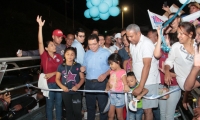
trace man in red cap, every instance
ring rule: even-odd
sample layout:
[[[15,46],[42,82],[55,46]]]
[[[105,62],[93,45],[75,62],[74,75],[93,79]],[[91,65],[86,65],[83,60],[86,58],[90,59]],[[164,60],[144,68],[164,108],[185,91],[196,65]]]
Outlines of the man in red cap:
[[[66,45],[62,44],[61,45],[62,39],[63,38],[65,38],[65,36],[61,30],[57,29],[55,29],[52,34],[53,43],[55,44],[56,48],[56,53],[60,54],[62,56],[64,55],[64,51],[66,47]],[[34,50],[24,51],[20,50],[17,52],[17,56],[19,57],[24,56],[39,56],[39,52],[38,50]]]

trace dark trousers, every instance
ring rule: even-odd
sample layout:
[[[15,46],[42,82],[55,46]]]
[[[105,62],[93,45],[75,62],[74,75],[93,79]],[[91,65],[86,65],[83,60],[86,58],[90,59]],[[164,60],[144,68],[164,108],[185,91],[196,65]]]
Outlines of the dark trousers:
[[[87,113],[87,120],[95,120],[95,115],[96,111],[95,106],[96,108],[96,101],[97,99],[100,113],[100,120],[107,120],[108,118],[108,113],[104,113],[104,114],[102,113],[104,109],[107,104],[108,99],[108,95],[105,93],[87,93],[86,91],[86,97]],[[85,87],[86,90],[105,90],[107,82],[107,80],[106,80],[103,82],[93,82],[89,80],[86,80]]]
[[[66,111],[66,119],[69,120],[82,120],[81,109],[81,99],[82,101],[81,97],[82,99],[81,95],[82,97],[81,93],[77,93],[71,94],[64,92],[62,92],[62,96]]]

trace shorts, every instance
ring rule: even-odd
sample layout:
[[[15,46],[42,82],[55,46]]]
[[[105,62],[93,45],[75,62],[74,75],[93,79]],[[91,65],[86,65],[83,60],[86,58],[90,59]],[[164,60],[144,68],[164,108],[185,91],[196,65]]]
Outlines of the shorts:
[[[118,93],[120,94],[111,93],[110,96],[111,105],[115,106],[117,108],[121,108],[125,106],[125,94]]]
[[[147,99],[144,99],[143,97],[142,102],[142,104],[143,108],[142,106],[143,109],[154,108],[158,107],[158,99],[151,100]],[[158,95],[158,84],[153,84],[149,85],[145,85],[144,89],[145,88],[148,89],[148,93],[145,95],[150,95],[155,94],[153,95]]]

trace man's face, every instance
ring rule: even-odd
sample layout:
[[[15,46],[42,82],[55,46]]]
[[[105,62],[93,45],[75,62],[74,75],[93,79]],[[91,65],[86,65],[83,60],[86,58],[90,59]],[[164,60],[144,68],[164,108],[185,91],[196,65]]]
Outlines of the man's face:
[[[140,38],[141,33],[139,32],[130,31],[126,31],[126,34],[129,41],[133,44],[137,44]]]
[[[98,50],[99,46],[99,44],[96,39],[92,39],[94,40],[88,40],[88,45],[91,51],[96,52]]]
[[[115,38],[115,39],[118,44],[122,44],[122,39],[120,38]]]
[[[85,39],[85,33],[83,32],[78,32],[78,35],[75,35],[76,39],[81,43],[83,43]]]
[[[106,36],[105,43],[107,44],[111,44],[112,42],[111,36]]]
[[[53,42],[57,45],[61,44],[63,36],[62,38],[62,36],[60,37],[53,35],[52,34]]]
[[[190,9],[190,14],[194,13],[200,10],[195,6],[191,6]]]
[[[105,40],[103,36],[98,36],[99,38],[99,44],[102,48],[104,46]]]
[[[158,39],[157,35],[155,34],[157,33],[153,33],[151,30],[149,33],[148,31],[147,37],[154,43],[156,43]]]
[[[70,34],[69,33],[65,39],[66,43],[67,46],[71,46],[74,40],[74,35]]]
[[[98,37],[98,31],[92,31],[92,34],[96,34]]]

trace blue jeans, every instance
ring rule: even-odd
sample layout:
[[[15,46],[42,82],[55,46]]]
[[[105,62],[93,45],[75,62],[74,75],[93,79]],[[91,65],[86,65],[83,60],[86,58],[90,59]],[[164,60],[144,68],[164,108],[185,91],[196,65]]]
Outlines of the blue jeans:
[[[129,118],[128,120],[142,120],[143,110],[142,108],[137,108],[137,111],[132,111],[130,110],[128,111],[129,113],[128,119]]]
[[[170,94],[169,93],[169,98],[166,100],[159,100],[159,104],[161,117],[161,120],[174,120],[174,115],[177,104],[181,96],[181,90],[174,92]],[[176,88],[179,88],[178,84],[177,86],[170,86],[169,90],[172,90]],[[162,88],[163,86],[164,85],[159,85],[159,88]]]
[[[153,114],[154,119],[152,120],[160,120],[160,110],[159,106],[156,108],[152,108]]]
[[[108,118],[108,114],[106,113],[102,113],[107,104],[108,99],[108,95],[105,93],[86,93],[86,97],[87,113],[87,120],[95,120],[95,116],[96,110],[95,108],[96,104],[96,99],[98,102],[98,104],[100,112],[100,120],[107,120]],[[85,87],[86,90],[105,90],[106,86],[107,80],[105,80],[102,82],[93,82],[89,80],[86,80]]]
[[[56,115],[56,120],[61,120],[62,116],[62,96],[61,92],[56,92],[58,91],[54,92],[50,91],[49,94],[49,98],[50,96],[49,100],[46,96],[46,111],[47,119],[49,120],[53,120],[53,113],[54,105],[55,103]],[[48,83],[48,88],[51,89],[59,89],[59,88],[56,83]]]

